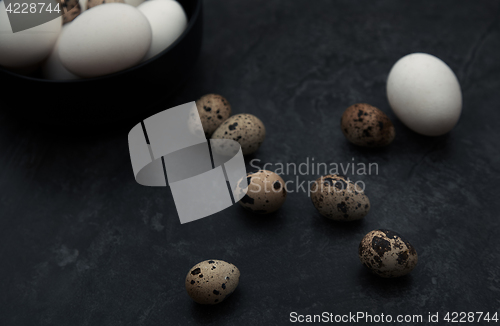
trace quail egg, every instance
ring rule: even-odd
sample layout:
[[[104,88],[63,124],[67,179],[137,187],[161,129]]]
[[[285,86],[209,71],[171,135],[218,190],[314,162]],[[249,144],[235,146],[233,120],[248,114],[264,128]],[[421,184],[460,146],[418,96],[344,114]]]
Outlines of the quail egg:
[[[216,304],[221,302],[236,289],[239,283],[240,273],[239,269],[234,265],[221,260],[207,260],[194,265],[187,274],[185,281],[185,285],[188,295],[196,302],[202,304]]]
[[[348,107],[344,112],[341,119],[341,129],[346,138],[352,143],[358,146],[369,147],[381,147],[389,145],[395,139],[395,130],[393,124],[386,114],[377,108],[368,104],[360,103]]]
[[[333,220],[340,221],[348,221],[359,220],[368,214],[370,207],[370,202],[368,198],[361,187],[344,177],[337,175],[327,175],[319,178],[311,185],[310,192],[311,199],[314,205],[321,215]]]
[[[265,138],[266,131],[262,121],[255,116],[250,114],[239,114],[229,118],[216,129],[212,136],[212,139],[231,139],[237,141],[241,146],[243,155],[251,154],[258,150]]]
[[[72,21],[82,12],[79,1],[77,0],[61,0],[61,6],[63,13],[62,18],[63,16],[63,25]]]
[[[203,96],[195,102],[198,110],[198,111],[203,127],[206,136],[210,137],[214,132],[224,121],[230,117],[231,113],[231,107],[229,103],[223,96],[215,94],[208,94]]]
[[[418,256],[416,250],[409,242],[396,232],[384,229],[380,229],[369,232],[362,240],[359,246],[359,257],[362,263],[375,274],[385,278],[390,278],[402,276],[411,272],[415,267],[418,261]]]
[[[271,171],[265,170],[260,170],[254,173],[248,173],[246,179],[240,181],[237,191],[240,191],[248,186],[247,192],[246,193],[239,202],[244,208],[250,211],[261,214],[267,214],[277,211],[285,202],[287,194],[285,182],[283,180],[279,175]]]

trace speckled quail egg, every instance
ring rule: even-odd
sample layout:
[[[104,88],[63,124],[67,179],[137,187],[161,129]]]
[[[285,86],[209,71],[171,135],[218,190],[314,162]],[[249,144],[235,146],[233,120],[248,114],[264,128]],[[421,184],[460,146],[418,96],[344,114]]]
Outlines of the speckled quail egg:
[[[234,265],[221,260],[207,260],[197,264],[191,268],[186,277],[185,281],[185,285],[188,295],[196,302],[202,304],[216,304],[221,302],[236,289],[239,283],[240,273],[239,269]]]
[[[369,232],[362,240],[359,246],[359,258],[364,265],[374,273],[382,277],[389,278],[402,276],[407,274],[414,269],[418,261],[418,256],[416,250],[409,242],[396,232],[382,229]]]
[[[87,3],[87,9],[90,9],[97,6],[102,4],[113,3],[125,3],[125,1],[123,0],[88,0]]]
[[[241,146],[243,155],[251,154],[258,150],[265,138],[266,131],[262,121],[253,115],[249,114],[238,114],[227,119],[223,124],[219,126],[213,134],[211,139],[231,139],[237,141]]]
[[[369,147],[381,147],[389,145],[395,139],[395,130],[393,124],[386,114],[377,108],[368,104],[360,103],[348,107],[344,112],[341,119],[341,129],[346,138],[352,143],[358,146]]]
[[[223,96],[215,94],[208,94],[203,96],[195,102],[198,110],[198,111],[203,127],[206,136],[210,137],[214,132],[224,121],[230,117],[231,113],[231,107],[229,103]]]
[[[79,1],[77,0],[61,0],[61,8],[63,12],[63,25],[72,21],[82,12]]]
[[[246,179],[241,180],[239,183],[236,192],[241,191],[248,185],[247,191],[246,193],[239,202],[244,208],[250,211],[261,214],[267,214],[277,211],[285,202],[287,194],[285,182],[283,180],[279,175],[274,172],[266,170],[260,170],[254,173],[248,173]]]
[[[311,199],[314,205],[321,215],[333,220],[340,221],[348,221],[359,220],[368,214],[370,207],[370,202],[368,198],[361,187],[345,177],[337,175],[327,175],[319,178],[311,185],[310,192]]]

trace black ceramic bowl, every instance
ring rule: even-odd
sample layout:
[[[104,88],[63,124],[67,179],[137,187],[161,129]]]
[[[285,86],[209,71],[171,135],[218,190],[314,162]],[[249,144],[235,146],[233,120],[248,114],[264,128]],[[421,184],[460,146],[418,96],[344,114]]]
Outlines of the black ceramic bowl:
[[[67,81],[53,81],[34,76],[23,76],[0,67],[0,110],[30,120],[69,126],[78,125],[99,124],[139,117],[146,118],[150,108],[174,94],[186,80],[195,64],[200,52],[202,37],[202,0],[178,0],[183,7],[188,18],[188,26],[181,36],[169,47],[156,56],[134,67],[112,74],[93,78]]]

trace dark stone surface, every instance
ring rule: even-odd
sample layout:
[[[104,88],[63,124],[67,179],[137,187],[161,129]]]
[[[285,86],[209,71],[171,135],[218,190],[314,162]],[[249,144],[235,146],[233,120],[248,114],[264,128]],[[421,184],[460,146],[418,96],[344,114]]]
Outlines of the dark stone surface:
[[[196,72],[180,93],[156,111],[193,100],[208,92],[221,93],[229,99],[235,113],[252,113],[262,119],[269,135],[254,157],[264,162],[305,162],[307,157],[321,163],[378,162],[379,174],[352,177],[365,182],[372,209],[364,221],[350,224],[333,223],[319,216],[305,193],[290,193],[283,208],[271,216],[254,216],[237,205],[205,219],[180,226],[169,188],[144,188],[134,181],[128,155],[127,134],[132,124],[115,125],[113,132],[85,134],[58,128],[29,125],[0,114],[0,325],[236,325],[287,324],[290,312],[316,314],[326,311],[338,314],[360,311],[389,314],[439,312],[441,317],[448,311],[500,311],[500,276],[499,215],[500,117],[500,3],[496,1],[256,1],[206,1],[205,6],[205,38],[201,57]],[[459,125],[448,135],[432,139],[415,134],[399,122],[389,108],[385,94],[385,80],[392,65],[405,54],[426,51],[444,60],[456,73],[463,89],[464,109]],[[360,263],[357,254],[359,242],[367,232],[380,228],[392,229],[406,237],[419,252],[419,264],[408,277],[386,281],[370,274]],[[199,306],[190,300],[184,289],[184,276],[199,260],[220,259],[236,264],[242,272],[240,286],[226,302],[214,307]],[[367,102],[386,112],[396,125],[396,139],[390,147],[376,151],[357,148],[347,142],[338,126],[343,110],[356,102]],[[315,180],[319,175],[299,176],[300,181]],[[294,180],[296,175],[283,175],[284,180]]]

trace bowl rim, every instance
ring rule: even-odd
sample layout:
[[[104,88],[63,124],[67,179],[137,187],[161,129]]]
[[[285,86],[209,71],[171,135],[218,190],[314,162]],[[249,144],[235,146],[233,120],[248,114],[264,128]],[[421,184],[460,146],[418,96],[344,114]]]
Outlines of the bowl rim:
[[[129,73],[153,62],[157,60],[171,50],[184,39],[189,32],[193,29],[194,24],[199,20],[202,6],[203,0],[193,0],[196,2],[194,10],[186,28],[180,36],[170,45],[162,51],[153,57],[145,61],[143,61],[133,66],[123,70],[113,73],[95,77],[70,80],[53,80],[34,77],[22,75],[9,70],[2,66],[0,66],[0,72],[9,74],[15,77],[30,81],[52,83],[52,84],[71,83],[84,83],[116,77]],[[153,0],[144,0],[147,1],[155,1]]]

